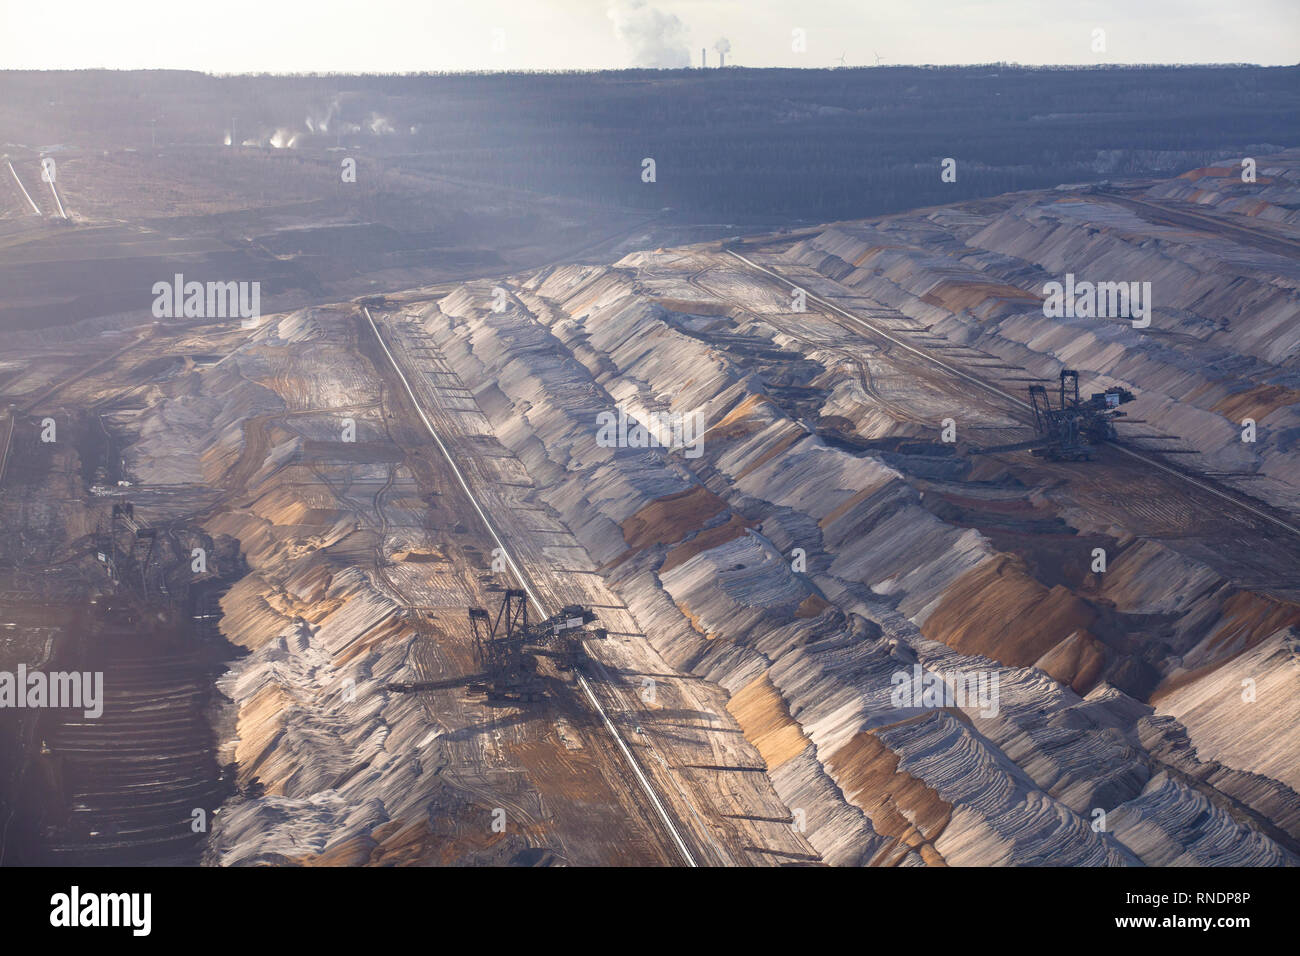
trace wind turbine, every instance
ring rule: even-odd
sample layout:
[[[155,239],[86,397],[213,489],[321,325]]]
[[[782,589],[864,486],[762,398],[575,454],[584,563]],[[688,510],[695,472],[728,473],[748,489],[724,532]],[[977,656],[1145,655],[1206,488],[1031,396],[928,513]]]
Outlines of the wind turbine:
[[[875,58],[876,63],[874,64],[877,66],[881,65],[881,59],[880,55],[873,50],[873,54]]]
[[[842,53],[840,58],[838,59],[839,67],[840,68],[846,67],[845,53]]]

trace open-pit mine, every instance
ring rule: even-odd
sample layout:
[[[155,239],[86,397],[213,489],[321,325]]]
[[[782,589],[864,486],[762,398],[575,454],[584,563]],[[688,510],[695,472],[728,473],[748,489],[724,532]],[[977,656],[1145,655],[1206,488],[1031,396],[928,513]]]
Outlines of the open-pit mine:
[[[1,861],[220,865],[1289,866],[1300,860],[1300,150],[1259,157],[1247,183],[1238,164],[1196,168],[1168,178],[1027,190],[858,221],[643,249],[602,263],[561,264],[311,302],[319,288],[301,281],[298,302],[274,314],[153,317],[153,283],[228,254],[195,240],[165,268],[122,285],[139,303],[115,318],[76,328],[27,320],[0,337],[0,665],[15,699],[32,689],[16,675],[101,675],[102,707],[7,706],[0,710]],[[41,266],[80,242],[86,262],[125,254],[125,224],[95,218],[83,183],[59,199],[25,163],[8,179],[0,256]],[[1112,309],[1044,307],[1066,280],[1106,286]],[[162,237],[133,234],[131,255],[170,263]]]

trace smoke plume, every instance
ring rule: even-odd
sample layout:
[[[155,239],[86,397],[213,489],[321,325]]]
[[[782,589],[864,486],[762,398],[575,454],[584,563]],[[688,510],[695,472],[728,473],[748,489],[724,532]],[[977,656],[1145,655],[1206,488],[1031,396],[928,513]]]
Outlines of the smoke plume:
[[[678,17],[651,6],[647,0],[611,0],[608,9],[608,16],[613,21],[615,34],[627,49],[633,66],[655,68],[681,68],[689,65],[690,56],[686,41],[686,28]]]

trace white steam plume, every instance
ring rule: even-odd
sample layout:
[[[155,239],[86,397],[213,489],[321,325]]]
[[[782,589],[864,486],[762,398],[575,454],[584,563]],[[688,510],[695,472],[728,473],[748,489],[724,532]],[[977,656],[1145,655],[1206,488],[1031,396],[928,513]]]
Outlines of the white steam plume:
[[[686,27],[677,16],[652,7],[647,0],[609,0],[608,15],[613,22],[615,34],[628,51],[633,66],[655,68],[681,68],[690,65],[690,55],[686,40]]]

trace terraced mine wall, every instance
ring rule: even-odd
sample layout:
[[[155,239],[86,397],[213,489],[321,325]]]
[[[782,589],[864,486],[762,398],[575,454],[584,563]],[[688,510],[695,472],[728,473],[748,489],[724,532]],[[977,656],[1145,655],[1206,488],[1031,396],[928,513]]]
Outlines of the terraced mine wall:
[[[423,587],[421,605],[448,603],[462,622],[465,608],[485,598],[462,592],[471,572],[452,569],[442,549],[428,545],[428,526],[466,520],[418,497],[414,478],[385,429],[394,428],[382,409],[384,387],[358,346],[347,311],[307,310],[273,320],[265,333],[219,365],[173,375],[154,402],[125,422],[127,471],[150,489],[220,488],[222,498],[201,516],[205,535],[236,544],[242,562],[229,590],[205,597],[209,623],[239,650],[215,684],[231,705],[217,726],[218,761],[230,769],[229,787],[205,845],[204,862],[215,865],[330,865],[420,863],[534,864],[553,858],[541,833],[495,833],[488,825],[498,804],[526,821],[542,817],[534,798],[516,783],[519,774],[462,763],[456,755],[492,738],[489,730],[442,731],[421,695],[390,691],[387,684],[471,671],[472,661],[457,659],[444,630],[452,625],[413,614],[398,596]],[[339,442],[344,418],[356,428],[356,443]]]
[[[494,313],[490,284],[469,284],[436,302],[419,319],[507,444],[586,548],[667,662],[721,684],[787,807],[808,819],[809,839],[830,863],[1272,864],[1295,861],[1300,837],[1291,712],[1298,608],[1281,592],[1237,579],[1199,543],[1157,532],[1138,536],[1066,496],[1035,489],[1021,470],[971,465],[937,441],[937,424],[962,396],[928,395],[891,365],[897,358],[846,356],[844,332],[820,316],[790,315],[789,295],[702,249],[636,254],[611,267],[560,267],[511,280],[509,308]],[[620,406],[636,419],[699,413],[706,425],[698,458],[682,449],[602,447],[595,439],[600,414]],[[896,676],[916,670],[954,682],[969,673],[997,677],[998,706],[899,706]],[[776,257],[792,265],[815,264],[825,279],[815,292],[852,296],[852,267],[827,267],[838,227]],[[1268,707],[1243,706],[1204,690],[1213,673],[1226,687],[1248,660],[1258,682],[1279,681]],[[891,274],[862,272],[875,308],[905,317],[915,310]],[[994,235],[1000,206],[992,223],[964,210],[929,214],[919,229],[950,216],[972,235]],[[967,412],[962,425],[1009,429],[1016,421],[990,407]],[[1176,706],[1198,729],[1193,736],[1168,707],[1177,686],[1200,686],[1195,705]],[[1101,336],[1072,338],[1067,360],[1077,364],[1105,349]],[[1083,558],[1102,543],[1113,555],[1106,576],[1092,574]],[[1027,293],[998,291],[981,275],[969,296],[1024,299]],[[1064,346],[1044,347],[1036,371],[1059,369]],[[1231,722],[1232,754],[1207,728]],[[1013,223],[1030,199],[1016,199],[1006,215]],[[1290,554],[1274,569],[1282,582]]]
[[[638,252],[610,266],[574,265],[392,297],[377,322],[482,494],[530,519],[516,527],[533,569],[564,568],[617,619],[630,674],[670,672],[693,689],[671,716],[683,740],[704,724],[738,740],[680,768],[731,800],[726,818],[779,828],[752,858],[847,865],[1280,865],[1300,860],[1298,545],[1275,524],[1108,449],[1079,464],[973,450],[1025,437],[1024,412],[909,351],[906,344],[1009,389],[1079,367],[1092,387],[1130,386],[1149,432],[1167,429],[1194,452],[1190,467],[1252,473],[1220,484],[1282,511],[1295,504],[1294,351],[1283,316],[1296,302],[1292,263],[1274,245],[1294,241],[1295,156],[1260,161],[1270,182],[1247,234],[1236,185],[1206,172],[1116,195],[1072,189],[1020,194],[733,246],[759,269],[715,245]],[[218,726],[216,764],[230,766],[229,790],[205,848],[205,862],[221,864],[672,862],[624,799],[634,788],[595,753],[591,714],[556,699],[546,721],[487,710],[456,688],[405,694],[393,684],[454,682],[473,671],[463,609],[491,602],[491,543],[471,515],[351,305],[279,315],[217,365],[167,367],[146,401],[109,416],[135,496],[161,517],[182,498],[202,499],[168,544],[174,562],[197,537],[211,546],[226,592],[196,596],[197,616],[245,651],[216,682],[232,705]],[[1040,292],[1049,275],[1112,273],[1131,257],[1175,291],[1157,296],[1149,333],[1125,323],[1048,321]],[[12,480],[84,497],[86,463],[60,449],[22,454]],[[93,511],[62,514],[46,500],[18,506],[28,561],[46,557],[40,534],[91,535]],[[796,308],[791,284],[892,331],[883,338],[824,307]],[[1255,415],[1265,440],[1237,449],[1234,417]],[[1227,220],[1186,226],[1190,195]],[[656,442],[608,423],[669,423]],[[507,833],[480,825],[499,807],[515,822]],[[1242,290],[1244,304],[1209,298],[1226,283]],[[345,415],[357,440],[339,442]]]
[[[868,225],[836,227],[792,247],[783,257],[794,268],[806,267],[848,289],[896,309],[931,332],[957,344],[972,344],[1051,383],[1066,366],[1085,372],[1096,389],[1125,387],[1139,395],[1129,415],[1157,423],[1165,435],[1196,451],[1195,467],[1218,474],[1239,475],[1242,489],[1291,511],[1300,509],[1300,479],[1293,465],[1294,436],[1300,433],[1300,384],[1293,363],[1300,339],[1294,320],[1300,288],[1300,269],[1295,260],[1265,248],[1241,246],[1228,250],[1210,237],[1194,238],[1175,226],[1145,224],[1139,213],[1086,194],[1042,197],[1036,194],[987,204],[978,210],[941,210],[922,220],[902,217]],[[1044,285],[1075,272],[1081,281],[1146,275],[1157,303],[1152,333],[1124,322],[1044,317],[1041,305]],[[1082,255],[1077,247],[1078,229],[1091,221],[1104,224]],[[1295,187],[1298,161],[1292,157],[1272,171]],[[938,277],[933,249],[961,244]],[[1244,418],[1254,421],[1260,434],[1255,442],[1238,441]],[[1205,196],[1226,180],[1218,175],[1198,192]]]

